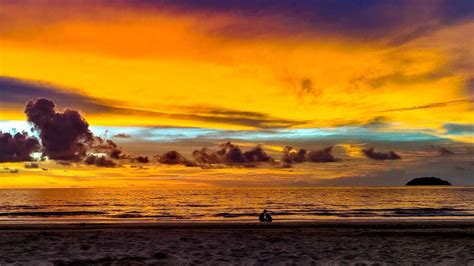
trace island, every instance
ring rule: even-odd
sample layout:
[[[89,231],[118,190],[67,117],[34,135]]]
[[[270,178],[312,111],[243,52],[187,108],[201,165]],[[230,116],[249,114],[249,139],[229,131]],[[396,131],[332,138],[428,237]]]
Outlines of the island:
[[[452,186],[450,185],[452,184],[447,181],[439,178],[433,177],[422,177],[418,178],[415,178],[410,181],[407,184],[406,182],[406,186]]]

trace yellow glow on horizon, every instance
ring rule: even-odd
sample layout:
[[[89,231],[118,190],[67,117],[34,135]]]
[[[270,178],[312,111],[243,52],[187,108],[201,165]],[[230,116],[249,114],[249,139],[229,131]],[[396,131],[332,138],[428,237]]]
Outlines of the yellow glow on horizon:
[[[184,186],[202,187],[221,186],[259,186],[263,184],[277,186],[295,184],[300,181],[312,181],[333,179],[346,175],[350,176],[365,173],[368,169],[379,170],[386,168],[387,162],[378,162],[367,164],[363,164],[358,167],[354,167],[354,162],[350,162],[353,166],[342,169],[339,164],[316,164],[308,163],[296,165],[289,169],[282,168],[278,165],[265,164],[260,167],[232,167],[224,165],[215,165],[207,170],[199,167],[187,167],[180,165],[163,165],[155,163],[151,163],[137,167],[126,164],[113,168],[104,168],[77,163],[67,166],[58,165],[51,161],[45,162],[39,162],[40,168],[36,169],[27,169],[23,167],[23,163],[2,163],[0,167],[1,189],[24,188],[82,188],[121,187]],[[397,167],[402,167],[402,162],[390,162],[388,164]],[[10,173],[4,168],[17,169],[17,173]],[[47,170],[43,171],[44,166]]]

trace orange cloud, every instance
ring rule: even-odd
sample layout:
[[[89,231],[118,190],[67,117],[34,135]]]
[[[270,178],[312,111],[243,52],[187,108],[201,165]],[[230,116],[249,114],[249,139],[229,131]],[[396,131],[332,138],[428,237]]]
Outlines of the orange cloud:
[[[438,17],[435,27],[411,35],[396,43],[369,39],[347,38],[330,32],[330,25],[319,31],[314,27],[298,28],[294,34],[284,29],[290,15],[285,14],[273,15],[267,13],[253,17],[232,12],[216,12],[198,9],[183,10],[173,6],[145,9],[129,8],[125,5],[106,6],[96,3],[83,7],[73,1],[67,4],[50,2],[47,8],[33,1],[29,8],[7,3],[1,14],[10,19],[0,24],[2,52],[0,75],[29,80],[38,80],[60,85],[65,92],[73,89],[84,95],[98,99],[110,105],[141,111],[124,115],[113,113],[87,114],[88,121],[96,125],[156,125],[189,126],[234,129],[272,127],[302,128],[307,127],[328,127],[353,121],[366,121],[384,114],[391,129],[407,129],[430,128],[438,132],[445,122],[467,123],[472,112],[470,99],[465,87],[470,78],[468,69],[473,57],[472,41],[465,38],[472,27],[470,20],[458,20],[452,24],[443,25]],[[267,123],[232,123],[237,117],[226,120],[198,119],[195,107],[212,108],[260,114]],[[382,112],[460,100],[460,104],[435,108],[415,109],[404,112]],[[1,119],[17,119],[22,116],[9,107],[2,107]],[[394,38],[409,27],[392,28],[381,40]],[[252,27],[258,32],[258,37],[245,35]],[[181,115],[149,116],[150,112]],[[224,114],[212,114],[217,118]]]

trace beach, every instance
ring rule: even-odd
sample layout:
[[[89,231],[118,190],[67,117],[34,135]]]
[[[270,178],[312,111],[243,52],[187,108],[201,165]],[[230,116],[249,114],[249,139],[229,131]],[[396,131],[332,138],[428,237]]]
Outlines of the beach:
[[[181,265],[194,264],[227,265],[231,264],[246,265],[401,265],[474,265],[474,221],[368,221],[337,220],[333,221],[279,222],[272,223],[215,221],[211,222],[112,223],[86,223],[74,224],[28,223],[22,224],[16,223],[0,225],[0,264],[63,265],[83,265],[94,264],[111,265],[124,264],[128,265],[149,264]]]

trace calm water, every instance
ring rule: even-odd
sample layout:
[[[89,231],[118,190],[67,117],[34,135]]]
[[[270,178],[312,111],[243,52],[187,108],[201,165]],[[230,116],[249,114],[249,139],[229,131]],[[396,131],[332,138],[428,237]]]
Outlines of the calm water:
[[[143,221],[196,220],[255,220],[258,213],[264,209],[270,210],[276,220],[340,219],[344,218],[359,219],[474,219],[474,187],[462,188],[458,187],[440,188],[416,187],[418,188],[394,187],[377,188],[373,187],[353,187],[351,188],[179,188],[113,189],[30,189],[0,190],[0,222],[25,221],[74,221],[81,222],[85,220],[105,221]]]

